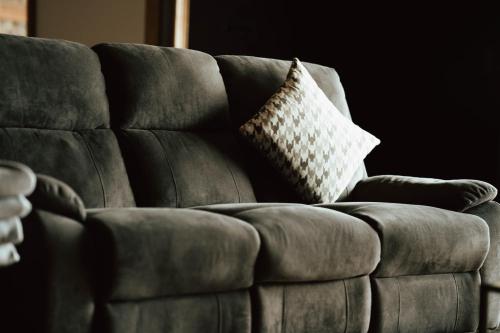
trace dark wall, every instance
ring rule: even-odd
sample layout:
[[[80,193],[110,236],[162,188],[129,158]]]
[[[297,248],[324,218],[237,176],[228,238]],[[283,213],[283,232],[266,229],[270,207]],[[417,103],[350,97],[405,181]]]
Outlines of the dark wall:
[[[500,12],[487,8],[454,5],[402,6],[359,5],[355,8],[337,4],[336,1],[232,0],[205,1],[191,0],[190,47],[214,54],[242,54],[289,59],[296,56],[303,60],[335,67],[341,75],[355,122],[381,138],[382,143],[367,159],[369,174],[391,173],[448,178],[481,178],[500,186],[499,144],[500,114]]]

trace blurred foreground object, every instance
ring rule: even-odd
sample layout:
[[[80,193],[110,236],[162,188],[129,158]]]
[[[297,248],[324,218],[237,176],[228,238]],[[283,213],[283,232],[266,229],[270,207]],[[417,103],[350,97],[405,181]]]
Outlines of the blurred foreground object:
[[[27,215],[31,210],[31,205],[25,196],[29,195],[34,189],[36,182],[36,178],[33,172],[27,167],[21,164],[14,162],[0,160],[0,267],[9,265],[19,261],[20,258],[14,245],[23,241],[23,233],[21,219]]]

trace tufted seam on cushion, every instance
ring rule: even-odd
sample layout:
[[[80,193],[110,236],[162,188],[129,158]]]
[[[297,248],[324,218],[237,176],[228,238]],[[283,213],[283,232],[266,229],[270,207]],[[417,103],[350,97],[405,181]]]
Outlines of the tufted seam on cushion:
[[[282,324],[281,333],[286,333],[286,309],[287,291],[287,286],[285,285],[283,285],[283,289],[282,298],[283,299],[282,304]]]
[[[398,310],[397,327],[397,333],[401,332],[400,331],[400,326],[401,308],[401,295],[400,288],[399,277],[396,277],[396,281],[398,296]]]
[[[222,318],[221,303],[218,295],[216,294],[215,293],[215,297],[217,305],[218,318],[217,331],[218,333],[222,333]]]
[[[213,212],[210,210],[206,210],[203,208],[213,206],[218,204],[208,205],[196,206],[192,207],[188,207],[185,209],[193,209],[205,211],[223,215],[228,216],[235,217],[236,219],[236,215],[246,212],[256,210],[267,208],[285,207],[292,206],[303,206],[310,207],[309,205],[298,203],[267,203],[267,202],[264,204],[273,204],[265,207],[251,207],[244,209],[242,209],[236,213],[232,214],[228,213],[227,214],[220,212]],[[241,219],[242,221],[247,222],[245,221]]]
[[[234,174],[229,165],[227,162],[227,160],[225,156],[224,158],[224,163],[226,166],[232,178],[235,185],[235,188],[237,192],[238,198],[238,203],[241,203],[241,197],[238,185],[237,184],[236,180],[234,176]]]
[[[142,314],[142,312],[138,305],[137,304],[134,306],[137,312],[137,315],[138,317],[135,322],[135,326],[134,331],[135,333],[139,333],[139,328],[141,320]]]
[[[453,272],[451,275],[455,286],[456,296],[456,313],[455,320],[453,328],[454,333],[456,331],[457,323],[458,323],[460,306],[458,285],[456,279],[455,275]]]
[[[80,137],[84,144],[88,152],[93,164],[98,176],[101,185],[103,201],[103,207],[106,207],[106,195],[101,173],[95,161],[95,159],[91,149],[88,143],[85,139],[83,135],[78,131],[73,132],[77,134]]]
[[[346,321],[344,331],[344,333],[347,333],[349,320],[349,303],[348,290],[347,285],[345,279],[342,280],[344,286],[345,298],[345,305]]]
[[[149,130],[147,131],[151,132],[158,142],[162,148],[164,158],[169,168],[172,178],[175,190],[176,197],[175,201],[176,203],[176,207],[179,207],[179,196],[178,187],[175,178],[173,170],[167,155],[165,147],[158,136],[155,130]]]

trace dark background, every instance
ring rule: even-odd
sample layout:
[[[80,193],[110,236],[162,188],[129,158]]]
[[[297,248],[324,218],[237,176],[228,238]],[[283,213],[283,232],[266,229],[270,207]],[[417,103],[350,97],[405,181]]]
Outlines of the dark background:
[[[297,56],[302,60],[334,67],[339,73],[343,82],[354,121],[380,138],[382,142],[366,160],[369,174],[400,174],[446,178],[479,178],[500,186],[499,143],[500,79],[500,12],[493,8],[455,4],[425,5],[421,3],[407,4],[366,5],[361,3],[352,6],[340,5],[336,1],[234,0],[202,1],[191,0],[190,47],[214,54],[241,54],[288,59]]]

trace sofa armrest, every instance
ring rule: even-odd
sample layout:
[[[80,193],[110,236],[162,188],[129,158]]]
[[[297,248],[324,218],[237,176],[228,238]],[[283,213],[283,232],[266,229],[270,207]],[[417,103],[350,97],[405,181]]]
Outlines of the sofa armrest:
[[[34,208],[51,212],[60,215],[65,216],[80,222],[84,222],[86,218],[86,211],[83,202],[73,189],[65,183],[55,178],[45,175],[37,174],[37,184],[35,190],[29,198]]]
[[[60,332],[87,333],[91,331],[94,309],[91,264],[88,253],[93,244],[89,244],[85,227],[82,223],[63,216],[35,208],[31,214],[22,220],[24,232],[24,240],[18,247],[21,260],[15,265],[0,269],[0,312],[2,316],[2,332],[36,333]]]
[[[465,211],[465,213],[475,215],[481,218],[487,223],[489,228],[490,244],[489,251],[485,261],[480,271],[482,283],[498,283],[500,280],[500,204],[496,202],[487,202]],[[488,307],[488,328],[493,329],[497,329],[500,325],[500,295],[496,293],[492,293],[488,298],[489,302]]]
[[[34,189],[36,181],[34,173],[26,166],[20,163],[10,161],[0,160],[0,197],[6,197],[22,195],[29,195]]]
[[[31,203],[24,197],[33,191],[35,184],[35,176],[29,168],[19,163],[0,160],[0,267],[8,266],[19,261],[20,258],[14,244],[19,244],[23,239],[23,231],[20,219],[26,216],[31,210]]]
[[[492,200],[497,196],[497,189],[490,184],[482,181],[466,179],[452,180],[446,180],[389,175],[375,176],[369,177],[358,182],[350,194],[346,201],[365,201],[386,202],[425,205],[462,212],[466,210]]]

